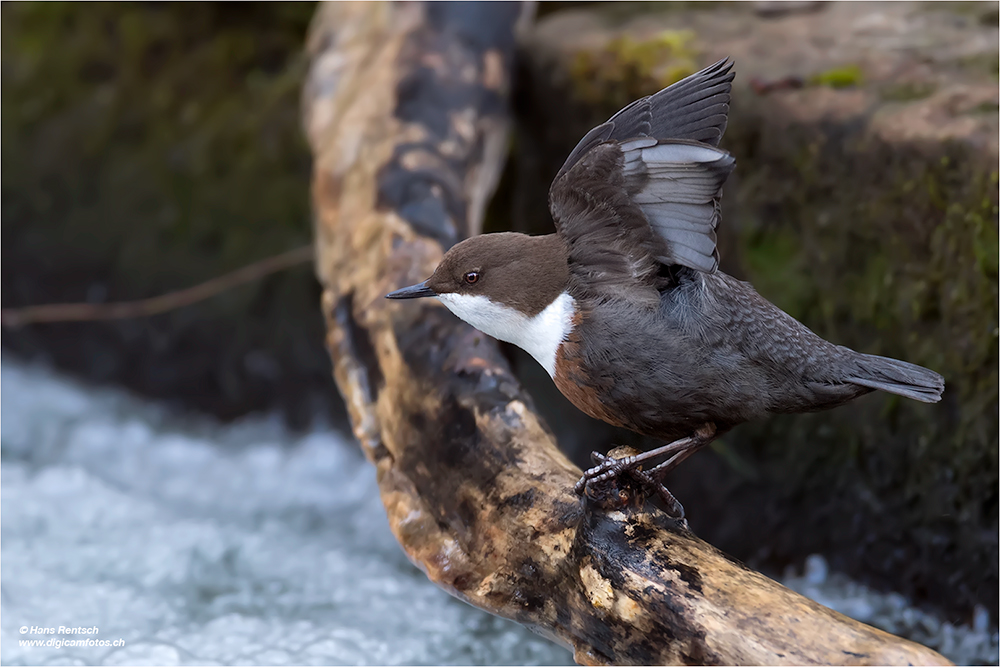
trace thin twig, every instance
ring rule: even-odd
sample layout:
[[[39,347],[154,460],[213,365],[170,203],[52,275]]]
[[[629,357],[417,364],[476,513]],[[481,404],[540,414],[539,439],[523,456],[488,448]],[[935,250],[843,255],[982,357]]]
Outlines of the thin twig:
[[[295,266],[312,261],[314,257],[314,246],[307,245],[257,262],[189,288],[154,297],[132,301],[96,304],[92,303],[50,304],[0,310],[0,323],[5,328],[37,323],[110,320],[144,317],[162,313],[193,304],[238,286]]]

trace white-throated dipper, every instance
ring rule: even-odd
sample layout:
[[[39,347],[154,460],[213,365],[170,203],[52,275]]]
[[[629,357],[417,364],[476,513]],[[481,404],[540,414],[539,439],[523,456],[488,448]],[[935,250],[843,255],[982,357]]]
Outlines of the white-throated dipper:
[[[945,384],[940,374],[903,361],[860,353],[824,340],[761,296],[748,284],[719,271],[715,229],[719,221],[722,188],[736,160],[717,146],[727,125],[733,65],[725,59],[653,95],[637,100],[591,131],[575,147],[553,181],[548,198],[557,233],[541,236],[499,232],[472,237],[450,248],[428,281],[387,294],[394,299],[433,297],[478,330],[523,348],[545,368],[561,392],[577,407],[593,418],[671,443],[639,455],[615,459],[594,453],[595,464],[577,484],[577,492],[626,472],[655,488],[675,516],[683,517],[683,508],[660,483],[663,475],[700,448],[739,423],[773,413],[794,413],[832,408],[877,389],[925,402],[939,401]],[[641,462],[668,455],[667,460],[650,470],[640,470]]]

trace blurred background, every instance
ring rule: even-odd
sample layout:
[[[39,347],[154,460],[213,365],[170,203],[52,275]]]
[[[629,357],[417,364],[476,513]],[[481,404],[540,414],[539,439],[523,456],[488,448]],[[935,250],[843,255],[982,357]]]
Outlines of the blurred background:
[[[723,270],[753,283],[760,293],[831,341],[931,367],[947,378],[945,399],[933,407],[876,394],[834,411],[745,425],[685,465],[668,484],[687,506],[694,531],[728,553],[861,619],[926,642],[957,661],[997,664],[998,550],[998,3],[919,2],[541,3],[520,44],[511,108],[516,125],[506,170],[487,215],[486,229],[549,232],[546,186],[579,136],[621,107],[727,55],[737,71],[729,128],[721,144],[739,163],[726,191],[720,238]],[[129,638],[129,650],[74,654],[82,662],[130,662],[152,654],[156,662],[489,663],[567,663],[570,654],[450,599],[409,566],[388,533],[371,472],[356,451],[332,377],[313,267],[303,263],[190,306],[143,319],[35,324],[3,328],[3,662],[36,663],[49,656],[17,645],[22,624],[95,625]],[[4,3],[2,15],[2,308],[51,303],[104,303],[149,297],[190,286],[311,242],[310,155],[301,130],[300,92],[308,63],[303,50],[314,3],[84,4]],[[522,379],[574,460],[636,437],[589,420],[566,403],[532,360],[508,349]],[[251,648],[233,653],[223,639],[263,635]]]

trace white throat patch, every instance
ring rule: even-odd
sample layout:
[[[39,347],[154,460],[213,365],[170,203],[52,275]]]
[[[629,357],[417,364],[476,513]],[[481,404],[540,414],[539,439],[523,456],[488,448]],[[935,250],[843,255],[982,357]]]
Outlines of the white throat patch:
[[[572,329],[572,319],[576,310],[575,300],[564,291],[545,309],[533,317],[528,317],[516,309],[497,303],[482,295],[466,295],[451,293],[438,295],[438,299],[452,312],[461,319],[483,332],[502,341],[513,343],[527,352],[541,364],[552,378],[555,374],[556,354],[559,346],[567,337]]]

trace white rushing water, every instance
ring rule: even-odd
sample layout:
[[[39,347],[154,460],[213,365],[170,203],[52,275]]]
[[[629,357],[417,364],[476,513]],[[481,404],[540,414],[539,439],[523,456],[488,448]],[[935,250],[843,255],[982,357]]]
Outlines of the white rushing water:
[[[349,437],[322,426],[305,435],[291,433],[276,419],[253,418],[225,426],[199,416],[179,415],[116,390],[92,388],[4,356],[0,364],[2,465],[0,609],[0,662],[6,664],[568,664],[572,654],[516,625],[465,605],[436,588],[407,560],[391,535],[377,491],[373,472]],[[786,584],[834,609],[935,647],[959,664],[997,663],[997,633],[984,609],[972,627],[954,627],[908,605],[901,595],[876,593],[827,570],[822,558],[813,556],[801,576],[789,571]],[[56,646],[60,639],[84,639],[125,645]],[[97,629],[97,634],[59,635],[60,627]]]
[[[355,445],[338,432],[323,428],[306,435],[291,434],[277,420],[253,419],[224,426],[202,418],[178,416],[117,391],[90,388],[4,356],[0,369],[2,385],[2,503],[2,618],[0,622],[0,662],[6,664],[571,664],[571,654],[519,626],[470,607],[436,588],[407,560],[391,534],[377,491],[373,467],[366,463]],[[124,646],[55,646],[55,639],[124,640]],[[48,635],[43,628],[97,628],[97,635]]]

